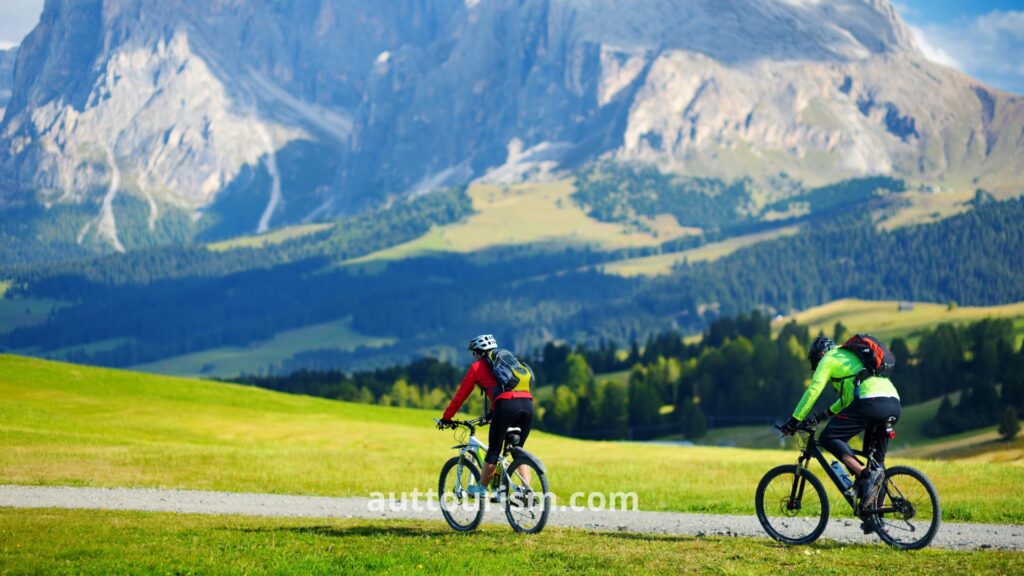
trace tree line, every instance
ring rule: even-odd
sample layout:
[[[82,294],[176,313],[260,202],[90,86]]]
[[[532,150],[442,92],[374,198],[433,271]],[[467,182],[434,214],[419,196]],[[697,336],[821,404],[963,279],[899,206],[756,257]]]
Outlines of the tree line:
[[[550,342],[522,358],[533,367],[539,386],[535,391],[538,428],[568,436],[609,439],[645,439],[673,435],[692,439],[701,438],[709,427],[767,423],[789,416],[811,375],[805,353],[812,336],[807,327],[792,321],[782,326],[773,337],[768,315],[756,311],[712,321],[698,342],[689,343],[677,332],[664,332],[627,346],[608,341],[592,346]],[[960,327],[945,323],[921,332],[918,348],[912,352],[905,338],[895,338],[890,345],[898,361],[892,377],[905,406],[938,397],[944,398],[936,418],[927,425],[928,434],[944,435],[997,424],[1008,409],[1016,416],[1024,407],[1024,346],[1016,347],[1012,320],[984,320]],[[466,369],[438,359],[425,358],[403,365],[355,373],[301,371],[285,376],[244,376],[235,381],[286,392],[308,394],[349,401],[440,410],[447,406]],[[465,410],[472,414],[482,413],[485,404],[480,394],[474,394]],[[852,334],[839,322],[828,335],[840,343]],[[835,400],[833,390],[826,389],[819,402],[821,409]],[[950,398],[959,393],[958,403]]]
[[[612,256],[590,249],[539,250],[536,246],[502,247],[471,254],[442,254],[411,258],[370,267],[338,267],[334,251],[315,247],[334,240],[320,236],[272,247],[213,253],[203,248],[166,248],[72,264],[12,271],[10,295],[63,300],[45,322],[0,334],[0,346],[16,350],[67,350],[60,359],[112,366],[128,366],[218,347],[250,345],[283,331],[351,317],[353,328],[363,335],[399,339],[396,347],[308,351],[268,368],[268,372],[288,373],[308,365],[323,369],[381,366],[411,359],[432,348],[501,326],[505,339],[519,349],[535,349],[553,338],[571,338],[593,348],[603,340],[626,343],[673,329],[687,334],[705,329],[718,316],[735,316],[756,306],[787,312],[846,297],[948,301],[986,305],[1024,300],[1024,270],[1016,260],[1024,250],[1024,205],[1019,199],[1000,202],[978,202],[973,210],[937,223],[885,231],[876,230],[867,213],[856,212],[790,237],[758,244],[712,262],[682,265],[670,275],[652,279],[618,277],[601,273],[598,266]],[[440,196],[393,222],[385,218],[351,228],[338,253],[352,256],[379,247],[392,224],[413,237],[432,221],[422,214],[438,212],[438,218],[457,218],[465,209],[454,192],[450,198]],[[90,349],[86,345],[103,340],[120,342],[114,349]],[[305,254],[295,261],[287,253]]]

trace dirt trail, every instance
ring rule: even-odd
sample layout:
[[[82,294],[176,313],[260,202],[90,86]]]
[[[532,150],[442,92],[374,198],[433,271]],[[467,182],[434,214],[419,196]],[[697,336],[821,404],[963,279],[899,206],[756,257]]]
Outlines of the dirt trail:
[[[63,508],[154,511],[184,513],[331,518],[402,519],[441,520],[440,512],[429,508],[426,499],[420,500],[421,510],[390,510],[386,501],[363,498],[343,498],[152,489],[51,487],[0,485],[0,507],[39,508]],[[698,514],[638,511],[634,512],[580,511],[560,507],[552,511],[549,525],[597,530],[676,535],[766,537],[756,518],[751,516]],[[931,547],[966,550],[993,549],[1024,550],[1024,526],[986,524],[944,523]],[[853,519],[832,519],[823,538],[850,543],[879,543],[877,536],[864,536]],[[496,504],[487,512],[486,521],[504,523],[504,514]]]

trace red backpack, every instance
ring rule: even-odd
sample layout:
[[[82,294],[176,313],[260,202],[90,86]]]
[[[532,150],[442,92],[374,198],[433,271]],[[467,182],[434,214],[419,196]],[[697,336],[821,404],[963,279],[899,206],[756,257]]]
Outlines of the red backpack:
[[[896,360],[894,356],[882,342],[869,334],[856,334],[845,342],[841,347],[856,354],[861,361],[867,373],[858,375],[858,382],[868,377],[873,376],[889,377],[895,364]]]

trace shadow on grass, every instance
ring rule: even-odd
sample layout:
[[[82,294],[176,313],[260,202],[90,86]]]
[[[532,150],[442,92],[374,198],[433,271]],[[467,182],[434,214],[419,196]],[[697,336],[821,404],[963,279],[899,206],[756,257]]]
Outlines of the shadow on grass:
[[[445,537],[452,536],[473,538],[476,531],[458,532],[448,529],[417,526],[360,525],[347,527],[324,525],[314,526],[280,526],[229,528],[224,530],[254,534],[276,534],[289,533],[299,535],[312,535],[330,538],[389,537],[416,539]],[[547,532],[547,536],[560,536],[565,532],[584,532],[597,539],[605,538],[615,540],[638,542],[663,542],[685,544],[691,544],[699,542],[723,542],[736,541],[737,537],[722,535],[680,535],[625,532],[609,532],[559,528],[551,532]],[[805,546],[791,546],[766,538],[756,538],[744,537],[747,545],[752,545],[793,550],[810,549],[822,551],[835,550],[853,547],[872,546],[868,543],[853,544],[824,539]],[[521,535],[509,532],[508,538],[528,538],[545,539],[545,533],[534,535]]]
[[[707,542],[733,542],[739,539],[745,540],[745,545],[757,545],[772,548],[799,550],[803,549],[832,550],[863,546],[872,546],[870,542],[852,544],[825,539],[819,540],[809,545],[797,546],[792,546],[762,537],[739,537],[716,534],[702,535],[681,535],[659,534],[627,532],[610,532],[594,531],[589,533],[599,537],[630,541],[684,543]]]
[[[349,527],[325,526],[276,526],[260,527],[226,528],[227,530],[245,533],[289,533],[337,538],[354,537],[371,537],[384,536],[410,538],[437,537],[461,533],[450,530],[403,526],[353,526]]]

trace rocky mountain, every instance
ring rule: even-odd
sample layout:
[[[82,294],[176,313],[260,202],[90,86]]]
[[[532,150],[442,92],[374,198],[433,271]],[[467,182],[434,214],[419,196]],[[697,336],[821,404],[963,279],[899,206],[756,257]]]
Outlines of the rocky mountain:
[[[0,50],[0,120],[4,115],[7,103],[10,99],[14,73],[14,65],[17,53],[16,49],[11,49],[7,50]]]
[[[0,208],[10,215],[31,205],[62,213],[77,243],[124,251],[149,233],[175,238],[230,235],[325,218],[480,179],[514,182],[572,168],[595,159],[656,164],[666,170],[726,178],[768,179],[780,174],[811,185],[875,173],[925,182],[957,182],[999,190],[1019,183],[1024,161],[1024,100],[925,60],[888,0],[430,0],[190,1],[182,0],[47,0],[40,23],[20,47],[10,102],[0,128]]]

